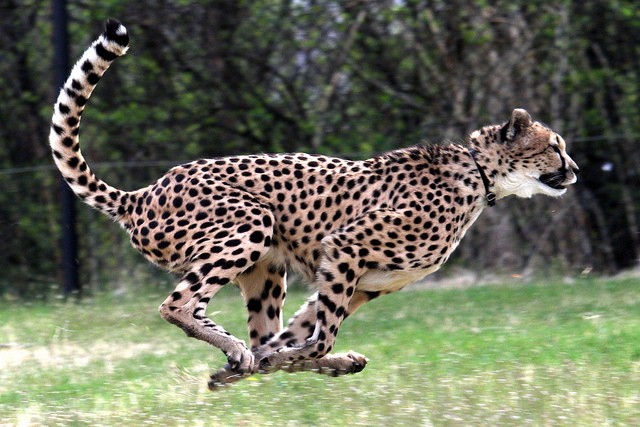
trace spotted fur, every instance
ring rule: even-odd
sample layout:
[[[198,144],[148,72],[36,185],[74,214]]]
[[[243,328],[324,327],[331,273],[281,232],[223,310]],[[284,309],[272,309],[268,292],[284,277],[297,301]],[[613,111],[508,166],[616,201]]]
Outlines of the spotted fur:
[[[112,61],[126,52],[129,40],[125,27],[115,20],[108,20],[105,31],[75,65],[56,102],[51,127],[50,144],[56,164],[75,194],[125,227],[133,246],[154,264],[182,275],[177,287],[160,306],[161,316],[187,333],[224,351],[230,363],[211,378],[210,386],[233,381],[257,370],[315,370],[333,375],[360,371],[368,360],[355,352],[330,355],[342,321],[371,299],[395,291],[437,270],[449,257],[494,194],[498,200],[511,194],[526,198],[538,193],[559,197],[576,180],[577,166],[566,152],[565,141],[552,130],[532,120],[527,112],[517,108],[505,124],[484,127],[470,134],[466,146],[453,144],[444,146],[417,145],[360,161],[305,154],[267,154],[205,159],[175,167],[152,185],[130,192],[115,189],[95,176],[81,154],[78,137],[80,117],[93,89]],[[249,347],[206,316],[205,310],[213,295],[230,282],[239,286],[248,310]],[[301,273],[318,292],[298,311],[283,330],[282,307],[285,299],[287,268]]]

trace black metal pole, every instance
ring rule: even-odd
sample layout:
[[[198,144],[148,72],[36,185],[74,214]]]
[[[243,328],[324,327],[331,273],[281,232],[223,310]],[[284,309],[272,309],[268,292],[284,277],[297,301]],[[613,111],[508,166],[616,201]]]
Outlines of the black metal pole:
[[[61,176],[60,180],[61,214],[61,246],[62,252],[63,290],[65,297],[75,294],[79,296],[81,289],[78,272],[77,255],[77,248],[75,196]],[[56,92],[64,85],[69,68],[68,33],[66,0],[53,0],[53,15],[54,59]]]

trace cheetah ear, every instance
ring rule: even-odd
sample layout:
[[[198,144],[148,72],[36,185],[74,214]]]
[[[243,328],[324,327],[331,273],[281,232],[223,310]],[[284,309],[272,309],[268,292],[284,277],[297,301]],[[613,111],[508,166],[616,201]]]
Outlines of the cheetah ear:
[[[500,131],[500,135],[502,142],[513,142],[518,134],[532,125],[532,120],[530,115],[525,109],[514,109],[508,122],[503,125]]]

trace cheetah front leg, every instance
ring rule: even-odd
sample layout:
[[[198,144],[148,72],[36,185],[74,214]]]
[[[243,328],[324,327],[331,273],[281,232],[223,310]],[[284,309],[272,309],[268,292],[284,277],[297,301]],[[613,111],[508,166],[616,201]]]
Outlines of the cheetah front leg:
[[[345,353],[328,354],[318,359],[310,359],[286,364],[279,369],[289,373],[307,371],[334,377],[361,372],[365,368],[369,360],[366,356],[353,351],[349,351]],[[259,361],[267,355],[273,353],[280,345],[283,339],[287,340],[286,347],[299,347],[312,337],[315,330],[315,322],[317,318],[317,305],[318,293],[316,293],[296,314],[290,321],[286,333],[283,337],[277,336],[259,349],[254,354],[255,359]],[[361,305],[370,300],[371,296],[363,292],[356,291],[350,300],[345,318],[354,313]],[[265,373],[276,371],[275,367],[269,371],[261,371]]]
[[[287,329],[254,352],[254,357],[258,361],[282,347],[298,347],[302,346],[314,334],[317,315],[317,307],[318,293],[316,293],[303,305],[288,323]],[[329,354],[319,359],[306,360],[299,363],[292,363],[280,368],[288,372],[310,371],[334,377],[351,373],[357,373],[364,369],[369,360],[365,356],[350,350],[348,353]],[[349,303],[346,317],[354,312],[364,303],[370,300],[370,297],[361,292],[356,291]]]
[[[266,343],[253,351],[255,361],[259,362],[265,356],[272,353],[284,344],[288,347],[298,347],[305,343],[314,333],[317,314],[316,306],[318,294],[316,293],[300,308],[288,323],[286,333],[277,334]],[[261,369],[260,373],[272,373],[279,369],[289,373],[307,371],[335,377],[362,371],[368,362],[368,358],[363,355],[352,351],[345,353],[329,354],[319,359],[304,360],[298,363],[289,363],[279,368],[272,367],[269,371]],[[228,366],[212,375],[208,387],[213,390],[237,381],[245,377],[230,369]],[[360,306],[372,298],[368,293],[356,291],[349,304],[347,315],[353,314]]]
[[[291,325],[272,342],[267,343],[267,348],[278,349],[260,360],[260,369],[268,372],[279,369],[291,370],[295,371],[297,366],[301,366],[301,370],[308,370],[315,366],[324,367],[336,367],[340,370],[344,369],[346,374],[351,369],[357,371],[356,365],[361,364],[360,371],[366,363],[366,357],[354,353],[345,355],[337,355],[322,362],[322,358],[331,351],[341,323],[347,315],[351,299],[355,293],[358,279],[366,270],[364,264],[360,262],[353,250],[345,250],[340,236],[329,236],[323,240],[323,256],[316,277],[316,282],[319,290],[315,304],[307,306],[307,312],[299,316],[301,322],[311,320],[314,326],[313,334],[300,345],[293,347],[290,342],[293,329]],[[345,366],[338,366],[344,362]]]

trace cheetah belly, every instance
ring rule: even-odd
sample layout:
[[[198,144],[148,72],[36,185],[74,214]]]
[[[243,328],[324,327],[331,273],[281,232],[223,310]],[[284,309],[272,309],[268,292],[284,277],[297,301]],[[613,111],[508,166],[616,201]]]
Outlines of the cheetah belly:
[[[398,291],[406,286],[423,278],[437,270],[441,266],[435,265],[422,270],[406,271],[384,271],[376,270],[365,273],[360,279],[357,286],[358,290],[373,292],[387,291],[390,292]]]

